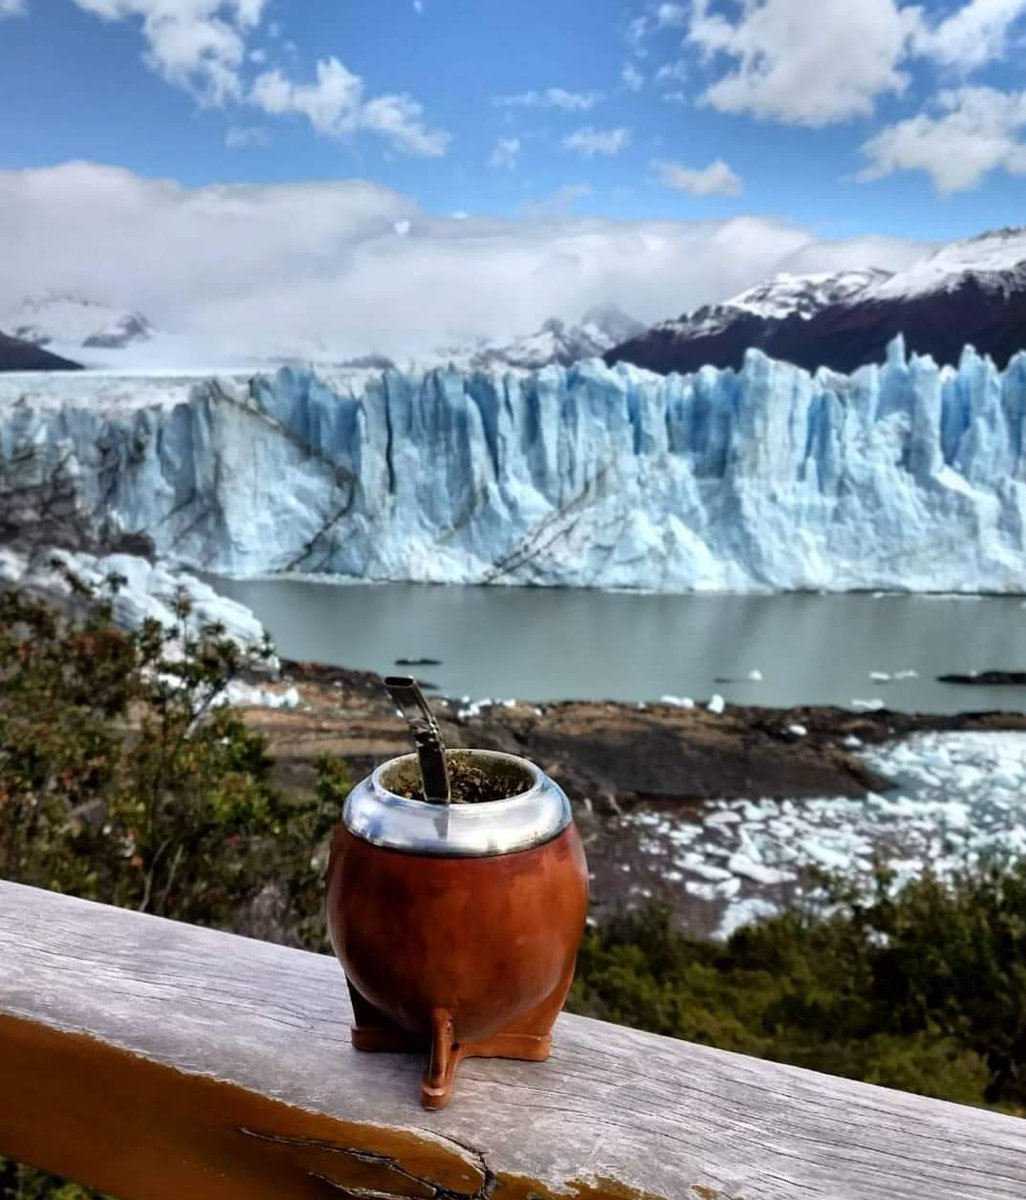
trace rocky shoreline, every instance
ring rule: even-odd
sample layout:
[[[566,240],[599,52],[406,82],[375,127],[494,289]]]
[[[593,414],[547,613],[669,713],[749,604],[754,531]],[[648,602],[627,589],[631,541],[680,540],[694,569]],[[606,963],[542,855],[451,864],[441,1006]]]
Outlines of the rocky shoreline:
[[[507,701],[467,707],[458,701],[432,698],[448,745],[500,749],[531,758],[557,779],[571,797],[588,852],[596,917],[622,904],[658,897],[670,902],[681,924],[697,934],[713,934],[730,897],[700,886],[727,869],[706,866],[696,879],[669,869],[652,847],[653,832],[663,828],[670,844],[703,822],[726,828],[725,811],[754,801],[798,806],[819,804],[824,796],[857,807],[868,797],[889,793],[894,781],[865,761],[866,753],[916,734],[1026,732],[1026,714],[995,712],[943,716],[819,707],[780,709],[728,705],[722,713],[663,704],[637,705],[587,700],[540,704]],[[408,739],[378,676],[367,672],[289,661],[282,663],[283,683],[298,690],[303,705],[295,709],[250,708],[247,719],[267,735],[281,785],[295,790],[312,787],[317,758],[328,753],[345,759],[355,780],[386,759],[409,750]],[[741,899],[787,898],[796,888],[781,886],[780,871],[755,865],[744,880]]]

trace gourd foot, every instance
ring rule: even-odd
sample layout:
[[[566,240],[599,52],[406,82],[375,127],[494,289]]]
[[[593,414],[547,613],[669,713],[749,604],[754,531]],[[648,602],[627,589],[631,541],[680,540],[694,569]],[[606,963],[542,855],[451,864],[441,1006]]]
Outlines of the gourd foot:
[[[351,984],[348,984],[354,1015],[354,1022],[351,1028],[351,1042],[355,1049],[366,1052],[411,1053],[423,1050],[423,1040],[398,1026],[376,1007],[364,998]]]
[[[450,1103],[456,1069],[464,1058],[480,1057],[539,1062],[548,1058],[551,1047],[551,1029],[568,992],[573,969],[572,963],[557,986],[540,1005],[512,1021],[506,1029],[476,1042],[458,1043],[455,1039],[455,1022],[451,1010],[441,1007],[432,1010],[430,1021],[429,1062],[420,1085],[420,1102],[426,1110],[440,1110]],[[423,1052],[427,1038],[398,1027],[383,1013],[368,1001],[349,984],[355,1019],[352,1031],[352,1043],[356,1049],[369,1052]]]

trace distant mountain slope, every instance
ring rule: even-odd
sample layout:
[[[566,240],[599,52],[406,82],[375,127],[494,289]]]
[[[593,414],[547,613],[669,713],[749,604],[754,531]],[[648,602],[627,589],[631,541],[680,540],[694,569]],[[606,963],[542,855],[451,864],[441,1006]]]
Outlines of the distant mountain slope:
[[[599,356],[644,331],[645,326],[613,306],[592,308],[576,324],[552,318],[534,333],[505,339],[476,337],[446,345],[406,363],[372,351],[349,357],[323,337],[275,346],[262,343],[239,352],[238,347],[226,351],[215,331],[199,328],[173,333],[155,326],[141,313],[66,294],[52,294],[37,298],[29,298],[0,313],[0,326],[17,338],[58,355],[81,362],[89,369],[147,371],[191,369],[222,370],[230,358],[233,369],[263,370],[286,364],[316,363],[325,367],[358,370],[383,370],[405,366],[429,369],[450,363],[466,371],[508,368],[530,370],[552,364],[563,365]]]
[[[0,315],[0,324],[16,337],[40,346],[75,347],[106,349],[122,349],[132,343],[146,340],[154,333],[149,321],[139,313],[119,310],[96,302],[68,295],[50,295],[37,299],[26,299],[15,308]]]
[[[537,332],[505,341],[483,339],[441,349],[437,356],[440,361],[449,362],[466,370],[485,370],[496,367],[533,370],[552,364],[566,366],[581,360],[600,357],[622,342],[643,332],[644,325],[616,308],[611,306],[588,310],[579,323],[571,324],[555,318],[546,321]]]
[[[81,369],[80,364],[51,353],[30,342],[0,333],[0,371],[6,372],[21,371],[65,371]]]
[[[11,335],[60,356],[80,363],[88,369],[139,370],[187,369],[220,366],[221,353],[216,337],[182,337],[157,328],[142,313],[66,294],[49,294],[41,297],[24,299],[15,305],[0,309],[0,327]]]
[[[888,342],[900,331],[910,351],[930,354],[940,363],[955,364],[966,342],[1004,366],[1013,353],[1026,347],[1026,227],[1001,229],[949,244],[897,274],[871,269],[831,275],[779,276],[728,301],[658,325],[605,354],[607,364],[623,361],[664,373],[693,371],[703,365],[739,368],[747,348],[756,347],[775,357],[812,370],[823,365],[845,372],[884,358]]]

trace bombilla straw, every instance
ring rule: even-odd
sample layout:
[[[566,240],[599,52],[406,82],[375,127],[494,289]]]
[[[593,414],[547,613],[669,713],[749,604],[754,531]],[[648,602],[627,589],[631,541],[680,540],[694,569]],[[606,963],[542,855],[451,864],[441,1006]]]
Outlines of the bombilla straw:
[[[395,704],[413,732],[421,774],[423,794],[427,801],[447,805],[451,803],[450,784],[445,749],[437,722],[415,679],[407,676],[389,676],[384,679],[385,686]]]

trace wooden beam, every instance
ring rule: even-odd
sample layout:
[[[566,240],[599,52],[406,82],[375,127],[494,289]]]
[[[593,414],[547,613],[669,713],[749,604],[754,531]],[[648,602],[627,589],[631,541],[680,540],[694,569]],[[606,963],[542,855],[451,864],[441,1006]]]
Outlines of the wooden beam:
[[[472,1059],[461,1066],[455,1100],[444,1113],[426,1113],[418,1104],[419,1058],[358,1054],[348,1044],[350,1011],[340,968],[332,959],[0,882],[0,1151],[132,1200],[273,1200],[338,1197],[360,1200],[556,1200],[948,1200],[1022,1200],[1026,1195],[1026,1121],[830,1077],[570,1016],[558,1021],[552,1059],[544,1065]]]

